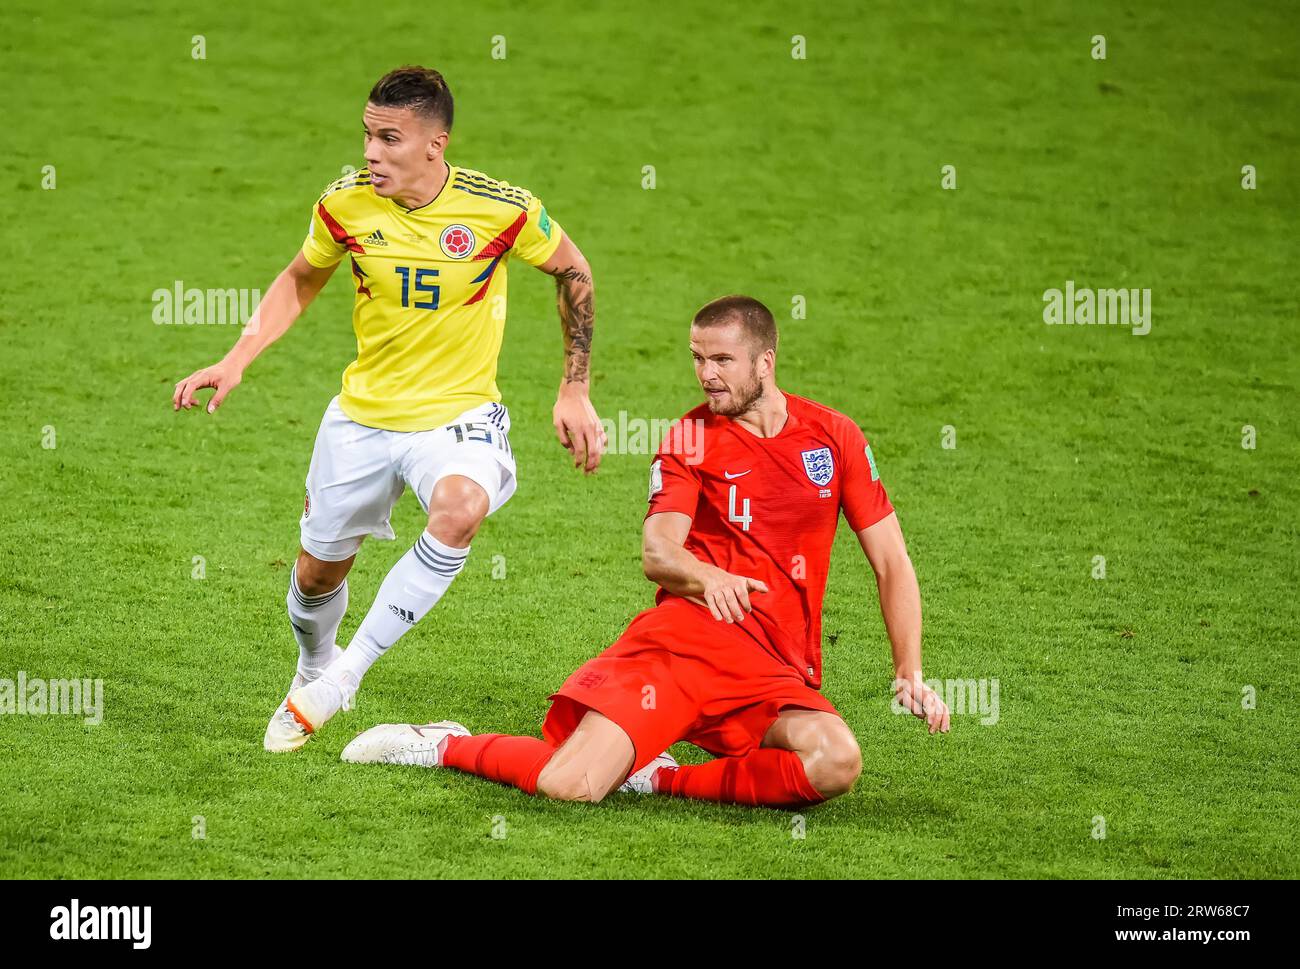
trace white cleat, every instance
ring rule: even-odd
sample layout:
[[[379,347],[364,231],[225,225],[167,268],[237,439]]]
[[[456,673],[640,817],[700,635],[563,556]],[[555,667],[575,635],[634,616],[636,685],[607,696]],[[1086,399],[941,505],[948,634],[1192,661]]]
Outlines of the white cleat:
[[[653,778],[656,771],[661,768],[669,768],[676,769],[679,765],[675,758],[666,750],[656,757],[647,765],[629,776],[626,780],[617,790],[626,793],[651,794],[655,793],[653,786]]]
[[[264,747],[268,750],[272,750],[272,727],[281,716],[286,712],[288,698],[294,691],[318,678],[320,673],[309,678],[305,676],[300,671],[296,671],[289,689],[281,703],[273,715],[264,736]],[[329,662],[332,662],[340,657],[344,651],[339,647],[335,646]]]
[[[352,709],[355,686],[349,687],[323,676],[315,680],[292,690],[269,723],[264,738],[264,748],[270,752],[289,752],[301,748],[314,733],[318,731],[339,711]]]
[[[342,752],[341,760],[351,763],[375,763],[433,767],[441,766],[443,741],[452,736],[471,736],[470,730],[453,720],[426,724],[382,724],[366,730],[349,743]]]

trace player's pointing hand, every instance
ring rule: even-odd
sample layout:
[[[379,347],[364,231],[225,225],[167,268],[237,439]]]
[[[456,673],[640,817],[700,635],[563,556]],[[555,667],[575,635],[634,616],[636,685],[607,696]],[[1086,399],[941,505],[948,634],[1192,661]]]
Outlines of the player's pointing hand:
[[[766,593],[770,589],[760,580],[749,577],[736,575],[717,569],[706,582],[702,598],[715,619],[730,623],[743,621],[746,613],[753,611],[749,593]]]
[[[177,384],[173,396],[173,410],[189,409],[196,404],[195,395],[198,390],[211,387],[216,391],[208,403],[207,409],[208,413],[213,413],[226,397],[242,380],[242,371],[224,362],[198,370]]]

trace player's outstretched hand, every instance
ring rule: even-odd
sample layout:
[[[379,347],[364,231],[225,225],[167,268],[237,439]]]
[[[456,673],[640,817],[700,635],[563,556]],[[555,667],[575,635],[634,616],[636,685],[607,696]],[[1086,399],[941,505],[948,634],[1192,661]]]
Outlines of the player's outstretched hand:
[[[904,678],[894,680],[895,697],[898,703],[926,722],[930,735],[939,732],[950,732],[950,710],[935,691],[923,683]]]
[[[569,390],[562,387],[553,410],[553,424],[560,444],[568,450],[574,459],[574,466],[583,468],[585,474],[596,472],[608,442],[606,434],[598,416],[585,391]]]
[[[242,371],[231,365],[223,362],[196,371],[176,385],[173,397],[173,410],[189,409],[197,403],[195,395],[198,390],[211,387],[216,389],[208,403],[206,412],[213,413],[219,407],[225,398],[242,381]]]
[[[765,593],[770,590],[761,580],[732,574],[720,569],[714,569],[705,580],[702,599],[715,619],[729,623],[742,622],[746,613],[753,611],[749,593]]]

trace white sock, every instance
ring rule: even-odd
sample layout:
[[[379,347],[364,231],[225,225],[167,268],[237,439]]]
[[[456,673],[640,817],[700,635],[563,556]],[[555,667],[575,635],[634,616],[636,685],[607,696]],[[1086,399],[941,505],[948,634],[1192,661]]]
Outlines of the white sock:
[[[296,566],[291,572],[290,588],[286,600],[290,622],[300,650],[297,672],[309,681],[317,678],[337,655],[336,634],[347,607],[348,597],[346,578],[334,591],[315,596],[304,595],[297,582]]]
[[[342,656],[330,665],[327,673],[336,680],[346,673],[358,684],[366,672],[397,640],[434,607],[463,567],[471,548],[454,548],[446,545],[425,531],[417,542],[393,567],[383,581],[374,602]]]

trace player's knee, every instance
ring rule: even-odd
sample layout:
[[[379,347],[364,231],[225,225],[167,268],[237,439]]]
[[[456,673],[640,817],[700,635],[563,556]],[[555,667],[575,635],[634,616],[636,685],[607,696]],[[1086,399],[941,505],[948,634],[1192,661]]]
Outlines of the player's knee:
[[[304,596],[318,596],[331,592],[337,588],[347,573],[347,567],[351,563],[329,562],[317,559],[304,551],[299,555],[295,565],[296,582],[299,590]]]
[[[860,749],[852,733],[845,728],[829,731],[819,738],[815,755],[803,757],[809,782],[824,798],[829,799],[848,793],[853,787],[862,770],[862,761]]]
[[[469,545],[488,512],[489,504],[487,496],[482,487],[468,478],[452,475],[438,481],[431,496],[428,525],[427,529],[432,536],[445,544],[455,547],[464,547]]]
[[[572,765],[568,765],[553,771],[546,767],[538,777],[537,791],[547,797],[557,800],[598,803],[615,790],[621,782],[617,780],[611,781],[600,776],[603,772]]]
[[[586,779],[586,783],[590,802],[598,803],[616,790],[622,783],[626,775],[612,778],[604,777],[596,777],[589,774]]]
[[[550,799],[566,801],[588,801],[593,799],[586,771],[567,769],[552,770],[544,768],[538,778],[537,791]]]

